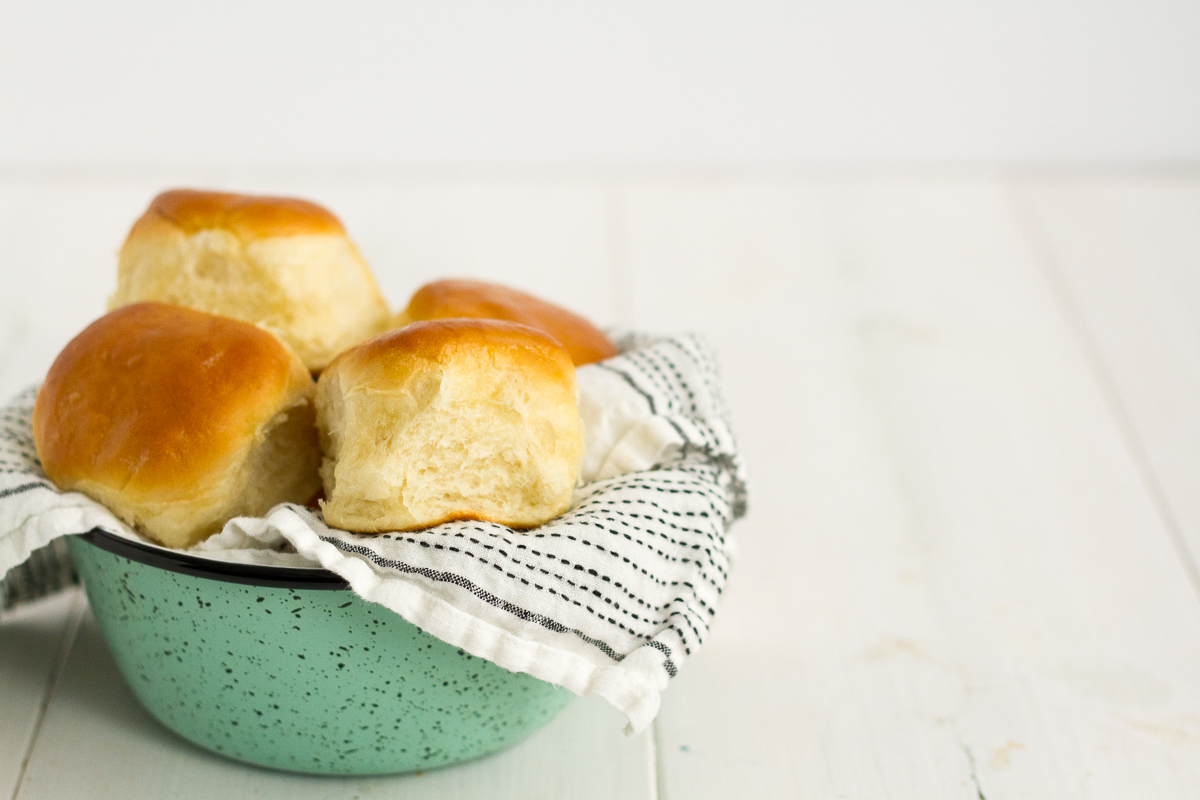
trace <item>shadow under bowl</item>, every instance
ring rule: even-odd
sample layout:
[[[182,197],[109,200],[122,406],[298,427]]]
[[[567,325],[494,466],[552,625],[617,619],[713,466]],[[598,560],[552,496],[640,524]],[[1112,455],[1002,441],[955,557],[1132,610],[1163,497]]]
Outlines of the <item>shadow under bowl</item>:
[[[361,600],[339,576],[322,569],[299,569],[218,562],[138,544],[99,530],[68,538],[71,552],[102,634],[126,682],[143,706],[167,727],[197,745],[233,759],[275,769],[314,774],[368,775],[427,770],[469,760],[519,742],[550,721],[574,698],[569,691],[520,673],[513,673],[434,638],[386,608]]]

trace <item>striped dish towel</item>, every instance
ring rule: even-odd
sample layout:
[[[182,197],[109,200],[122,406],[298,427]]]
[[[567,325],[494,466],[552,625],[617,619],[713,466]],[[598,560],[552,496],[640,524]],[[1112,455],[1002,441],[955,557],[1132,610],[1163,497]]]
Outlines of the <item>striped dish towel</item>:
[[[618,340],[622,355],[577,370],[587,442],[581,486],[568,513],[532,531],[518,532],[500,525],[470,521],[449,523],[418,532],[361,536],[325,526],[319,512],[290,504],[278,506],[263,518],[238,518],[192,551],[210,557],[239,552],[271,553],[290,543],[297,554],[344,577],[357,594],[390,609],[440,639],[500,665],[565,687],[579,695],[601,695],[626,715],[633,731],[644,729],[657,714],[662,690],[708,636],[730,568],[729,525],[745,512],[745,476],[721,396],[715,355],[704,339],[693,335],[655,339],[630,335]],[[6,518],[4,504],[17,498],[0,499],[0,526]],[[0,473],[0,491],[14,481]],[[0,437],[0,459],[5,458],[6,439]]]

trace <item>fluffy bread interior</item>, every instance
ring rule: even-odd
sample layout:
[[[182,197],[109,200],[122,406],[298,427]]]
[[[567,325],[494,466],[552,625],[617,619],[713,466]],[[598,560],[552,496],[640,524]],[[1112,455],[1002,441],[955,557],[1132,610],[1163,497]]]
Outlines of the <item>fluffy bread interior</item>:
[[[285,199],[257,198],[259,216],[236,215],[238,196],[195,192],[185,194],[216,198],[230,208],[220,215],[205,205],[204,215],[192,208],[191,216],[180,213],[177,202],[165,211],[161,199],[178,193],[161,195],[132,229],[120,253],[117,290],[109,301],[109,309],[147,300],[177,304],[246,321],[272,331],[291,347],[313,372],[322,370],[340,351],[387,328],[388,308],[364,260],[331,214],[312,220],[312,210],[298,218]]]
[[[315,413],[311,401],[306,398],[274,416],[255,439],[231,454],[220,464],[188,486],[131,496],[120,488],[89,480],[79,480],[72,488],[97,499],[142,534],[168,547],[185,549],[220,531],[228,520],[240,516],[261,516],[281,502],[308,502],[320,488],[318,469],[319,456],[315,434]]]
[[[566,352],[549,338],[525,328],[538,350],[537,357],[507,343],[447,335],[442,348],[418,354],[405,349],[402,335],[380,337],[340,357],[318,383],[317,410],[323,456],[321,471],[326,493],[325,518],[331,525],[359,532],[418,529],[455,519],[489,520],[517,528],[537,527],[568,509],[579,472],[584,435],[576,403],[574,373]],[[466,324],[474,331],[514,325],[458,321],[417,324],[446,332]],[[361,353],[389,337],[400,340],[400,347],[375,347],[373,352]]]

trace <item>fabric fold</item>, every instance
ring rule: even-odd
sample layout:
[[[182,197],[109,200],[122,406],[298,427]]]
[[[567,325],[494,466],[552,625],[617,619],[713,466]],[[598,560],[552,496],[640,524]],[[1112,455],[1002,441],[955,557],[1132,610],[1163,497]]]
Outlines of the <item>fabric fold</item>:
[[[189,552],[207,558],[286,566],[321,566],[345,578],[356,595],[386,607],[440,639],[497,664],[565,687],[577,694],[602,696],[627,717],[631,731],[642,731],[658,712],[661,691],[708,636],[731,566],[728,526],[745,512],[745,474],[722,399],[715,355],[702,337],[689,335],[656,339],[631,335],[621,339],[622,355],[577,369],[581,410],[588,438],[581,483],[569,512],[533,531],[518,531],[486,522],[451,522],[422,531],[362,536],[326,526],[319,511],[291,504],[279,505],[263,518],[239,518]],[[60,493],[44,477],[36,460],[29,426],[34,390],[18,395],[0,415],[0,575],[25,560],[33,550],[62,535],[98,527],[129,539],[140,537],[100,505],[79,494]]]

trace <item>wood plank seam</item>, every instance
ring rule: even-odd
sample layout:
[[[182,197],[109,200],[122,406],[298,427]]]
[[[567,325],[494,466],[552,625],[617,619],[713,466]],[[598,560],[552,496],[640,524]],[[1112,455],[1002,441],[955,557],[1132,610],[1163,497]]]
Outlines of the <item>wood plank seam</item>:
[[[301,186],[280,177],[281,185],[261,189],[342,201],[331,203],[377,251],[380,278],[392,277],[393,300],[430,272],[482,270],[481,278],[557,291],[557,300],[608,324],[620,315],[608,234],[614,233],[603,187],[531,183],[379,188],[377,180],[364,178],[362,192],[339,191],[339,186]],[[11,741],[2,797],[128,796],[130,783],[135,796],[179,793],[177,787],[227,783],[240,788],[234,793],[291,796],[295,785],[310,785],[312,780],[263,771],[210,757],[170,737],[165,740],[126,690],[109,691],[122,682],[80,595],[81,616],[71,620],[70,600],[58,606],[54,627],[45,630],[36,673],[30,672],[24,696],[22,725]],[[602,707],[579,701],[540,739],[500,756],[436,774],[382,778],[367,783],[355,780],[323,782],[332,796],[350,796],[364,787],[403,787],[402,794],[509,797],[551,796],[645,798],[655,796],[657,756],[648,737],[626,738]],[[102,309],[79,302],[55,316],[36,316],[20,342],[0,324],[0,357],[15,356],[0,377],[10,385],[40,378],[62,339]],[[44,246],[40,231],[16,236],[37,263],[47,262],[65,273],[82,258],[91,259],[121,226],[109,224],[67,255]],[[128,187],[124,179],[95,190],[104,204],[134,208],[171,177],[166,174],[153,185]],[[65,199],[87,213],[98,203],[92,191],[64,186],[33,199],[58,210]],[[388,217],[411,206],[430,209],[410,227],[431,223],[432,232],[394,233]],[[254,186],[233,170],[196,182]],[[62,279],[51,276],[26,291],[28,301],[44,294]],[[561,769],[543,771],[546,746],[554,748]],[[89,288],[108,290],[106,274]],[[10,238],[11,229],[0,231],[0,238]],[[514,234],[504,222],[518,225]],[[76,624],[65,640],[66,626]]]
[[[37,718],[29,739],[13,789],[12,800],[17,800],[21,792],[29,762],[36,745],[50,704],[57,689],[68,657],[72,648],[84,614],[88,607],[86,597],[81,589],[75,588],[75,593],[55,656],[53,665],[47,678],[45,691],[38,709]]]
[[[1188,577],[1196,597],[1200,601],[1200,570],[1196,562],[1197,554],[1191,552],[1158,475],[1139,438],[1133,420],[1096,337],[1088,323],[1059,260],[1059,256],[1032,205],[1022,197],[1020,185],[1005,182],[1000,185],[1002,194],[1026,243],[1049,287],[1051,295],[1074,338],[1084,361],[1103,398],[1121,438]]]
[[[606,259],[612,276],[613,296],[613,309],[616,314],[614,322],[623,327],[629,326],[632,321],[634,302],[632,291],[633,284],[630,273],[629,236],[624,184],[618,180],[604,186],[605,204]],[[654,721],[646,737],[646,744],[649,772],[648,793],[651,800],[664,800],[666,794],[664,785],[665,773],[661,759],[658,721]]]
[[[959,743],[966,759],[969,771],[969,777],[976,794],[977,800],[988,800],[983,790],[977,773],[976,760],[974,753],[968,744],[960,738]]]
[[[647,738],[651,766],[650,795],[653,800],[665,800],[666,796],[664,784],[665,772],[661,764],[661,743],[657,719],[651,726],[650,734]]]

